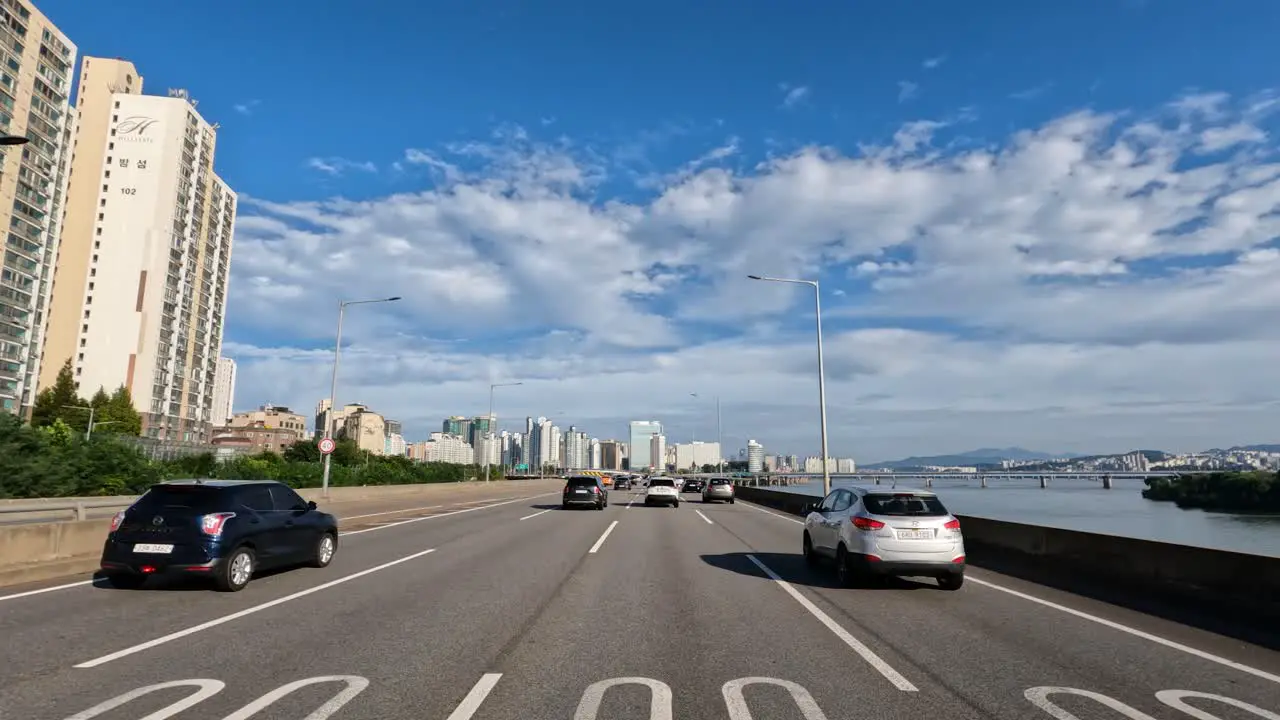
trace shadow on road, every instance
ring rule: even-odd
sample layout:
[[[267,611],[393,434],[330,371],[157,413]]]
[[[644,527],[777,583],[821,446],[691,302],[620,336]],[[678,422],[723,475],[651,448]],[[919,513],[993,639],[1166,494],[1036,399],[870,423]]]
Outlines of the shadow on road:
[[[562,507],[560,503],[542,503],[538,504],[534,504],[529,506],[531,510],[546,510],[559,509]]]
[[[731,571],[764,579],[770,579],[747,555],[753,556],[785,581],[794,585],[831,589],[847,589],[840,585],[830,562],[814,567],[808,566],[800,554],[754,552],[756,553],[731,553],[715,555],[702,555],[701,559],[709,565],[718,569]],[[859,584],[855,590],[892,590],[903,591],[926,590],[941,590],[934,581],[909,578],[886,577],[882,578],[871,578]]]
[[[151,591],[174,592],[188,592],[193,591],[214,592],[212,579],[208,576],[188,575],[173,575],[148,578],[147,582],[140,588],[122,588],[112,585],[108,577],[99,571],[92,575],[92,588],[113,592],[144,592]],[[308,570],[305,566],[276,568],[254,572],[251,582],[257,582],[284,573]]]

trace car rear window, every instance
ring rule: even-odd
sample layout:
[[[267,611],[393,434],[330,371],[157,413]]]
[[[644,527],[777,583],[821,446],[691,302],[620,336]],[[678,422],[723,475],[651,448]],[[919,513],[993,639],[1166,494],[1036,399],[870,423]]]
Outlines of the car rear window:
[[[594,478],[570,478],[567,483],[571,487],[589,487],[594,486],[598,483]]]
[[[869,494],[864,497],[864,503],[868,512],[875,515],[894,516],[944,516],[949,514],[946,508],[936,496],[907,494]]]
[[[153,486],[133,505],[133,509],[148,512],[180,510],[187,510],[200,512],[220,510],[226,499],[220,488],[196,485]]]
[[[709,484],[714,485],[726,485],[730,484],[730,481],[726,479],[713,479],[709,481]]]
[[[654,479],[650,481],[650,487],[674,487],[674,481],[670,479]]]

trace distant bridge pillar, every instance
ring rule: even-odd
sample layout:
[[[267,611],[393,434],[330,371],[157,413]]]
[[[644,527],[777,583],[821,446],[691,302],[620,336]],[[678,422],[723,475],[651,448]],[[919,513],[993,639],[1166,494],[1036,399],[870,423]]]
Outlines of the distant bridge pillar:
[[[1113,480],[1112,475],[1109,473],[1103,476],[1102,480],[1102,484],[1103,488],[1108,490],[1112,489],[1113,485]]]
[[[932,488],[932,478],[926,477],[925,480],[925,487],[928,488]]]
[[[874,480],[875,485],[880,485],[881,483],[881,479],[878,477],[877,476]]]
[[[1040,488],[1044,489],[1048,488],[1048,477],[1043,475],[1039,476]]]
[[[980,485],[983,489],[988,487],[988,480],[986,475],[980,475]]]

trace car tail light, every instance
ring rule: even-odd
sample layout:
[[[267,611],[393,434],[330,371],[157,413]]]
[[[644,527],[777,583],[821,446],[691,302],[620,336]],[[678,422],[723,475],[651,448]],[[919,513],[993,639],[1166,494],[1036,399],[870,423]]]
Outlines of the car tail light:
[[[206,535],[213,537],[219,537],[222,533],[225,526],[226,522],[235,517],[237,513],[231,512],[219,512],[201,516],[201,531]]]
[[[125,517],[125,511],[120,511],[114,515],[111,521],[109,532],[114,532],[119,529]]]
[[[966,556],[962,555],[953,559],[951,562],[955,564],[964,564],[966,561]]]
[[[954,518],[946,523],[945,522],[944,528],[951,531],[960,531],[960,521]]]
[[[859,530],[868,531],[878,530],[886,527],[883,522],[868,518],[856,516],[852,518],[853,525]]]

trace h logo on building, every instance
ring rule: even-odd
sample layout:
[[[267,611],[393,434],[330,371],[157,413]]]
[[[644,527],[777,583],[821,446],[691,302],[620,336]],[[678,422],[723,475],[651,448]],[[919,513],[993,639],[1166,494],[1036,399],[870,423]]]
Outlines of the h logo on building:
[[[129,116],[119,121],[116,126],[116,130],[117,136],[123,136],[135,138],[140,138],[145,136],[150,128],[159,121],[155,119],[145,116]]]

